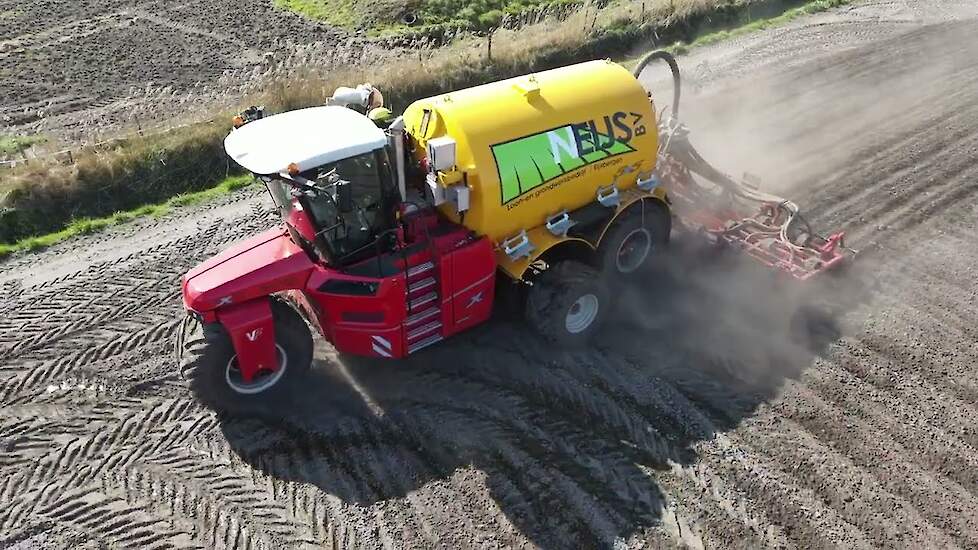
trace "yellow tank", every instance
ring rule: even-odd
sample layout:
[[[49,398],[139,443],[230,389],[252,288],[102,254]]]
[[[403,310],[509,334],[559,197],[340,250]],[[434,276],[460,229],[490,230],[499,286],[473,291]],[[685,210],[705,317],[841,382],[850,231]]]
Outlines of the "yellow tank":
[[[609,194],[613,183],[620,192],[635,186],[638,176],[649,177],[656,163],[657,133],[654,109],[643,87],[626,68],[609,61],[593,61],[474,87],[414,102],[404,113],[406,130],[414,142],[416,155],[424,157],[429,141],[446,137],[455,139],[455,171],[440,175],[443,186],[466,185],[470,188],[469,209],[461,221],[469,228],[498,242],[545,223],[547,218],[564,210],[571,211],[595,201],[600,189]],[[445,203],[440,207],[445,215],[458,221],[455,203]]]

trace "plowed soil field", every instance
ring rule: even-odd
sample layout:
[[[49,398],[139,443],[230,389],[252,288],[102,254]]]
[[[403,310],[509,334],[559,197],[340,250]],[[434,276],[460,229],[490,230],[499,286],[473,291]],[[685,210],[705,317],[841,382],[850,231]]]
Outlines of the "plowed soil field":
[[[566,351],[544,344],[506,315],[397,364],[343,357],[319,342],[311,378],[278,417],[262,420],[215,414],[192,400],[177,376],[172,344],[181,316],[179,279],[184,271],[232,242],[276,223],[269,198],[255,187],[216,202],[12,258],[0,268],[0,548],[604,548],[978,548],[978,82],[978,8],[971,1],[864,2],[681,57],[689,85],[681,111],[704,155],[730,171],[756,171],[769,189],[795,198],[819,230],[846,229],[850,245],[862,251],[852,269],[803,288],[779,285],[738,259],[714,258],[677,240],[668,254],[671,270],[617,290],[626,305],[590,351]],[[820,307],[790,327],[787,319],[814,299]],[[644,78],[657,91],[663,76],[651,70]]]
[[[146,127],[171,126],[179,113],[220,97],[229,88],[236,87],[306,44],[337,42],[340,32],[272,6],[271,0],[207,0],[187,3],[161,0],[41,0],[35,2],[0,0],[0,130],[40,133],[69,140],[75,135],[90,142],[99,135],[99,124],[117,124]]]

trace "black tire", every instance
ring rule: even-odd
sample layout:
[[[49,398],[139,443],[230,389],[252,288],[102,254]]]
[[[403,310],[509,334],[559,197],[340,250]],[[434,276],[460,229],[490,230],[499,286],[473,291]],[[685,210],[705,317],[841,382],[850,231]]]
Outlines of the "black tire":
[[[196,323],[184,342],[180,369],[183,377],[194,396],[204,405],[218,410],[241,411],[253,410],[272,403],[288,393],[290,387],[308,371],[313,358],[313,344],[310,330],[300,315],[292,307],[274,299],[271,304],[274,321],[276,344],[286,356],[286,369],[274,383],[256,393],[240,393],[229,384],[227,371],[235,353],[230,337],[221,323]]]
[[[607,273],[622,277],[627,277],[642,271],[642,267],[647,266],[668,241],[670,220],[666,208],[650,201],[641,201],[631,207],[617,218],[602,239],[599,246],[598,255],[601,268]],[[627,257],[626,247],[631,250],[632,258]]]
[[[527,293],[526,308],[526,318],[529,324],[545,338],[565,347],[580,347],[587,344],[608,318],[611,310],[611,297],[597,270],[585,264],[574,261],[564,261],[553,265],[539,276]],[[584,300],[590,304],[589,296],[596,300],[597,309],[592,319],[586,323],[587,314],[579,318],[582,322],[577,324],[577,330],[572,329],[571,316],[576,305],[579,315],[582,307],[580,300]]]

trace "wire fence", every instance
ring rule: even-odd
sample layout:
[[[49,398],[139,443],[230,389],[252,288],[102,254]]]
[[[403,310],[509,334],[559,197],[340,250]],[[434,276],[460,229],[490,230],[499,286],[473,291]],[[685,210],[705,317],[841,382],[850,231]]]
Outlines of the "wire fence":
[[[179,130],[206,124],[213,123],[217,120],[212,118],[207,120],[192,122],[161,128],[154,128],[147,130],[138,130],[117,135],[107,139],[70,148],[65,148],[54,151],[46,151],[39,153],[32,152],[34,146],[21,151],[21,159],[0,160],[0,169],[28,165],[32,162],[39,162],[53,159],[65,165],[74,164],[79,152],[83,149],[103,149],[124,142],[146,136],[163,135]]]

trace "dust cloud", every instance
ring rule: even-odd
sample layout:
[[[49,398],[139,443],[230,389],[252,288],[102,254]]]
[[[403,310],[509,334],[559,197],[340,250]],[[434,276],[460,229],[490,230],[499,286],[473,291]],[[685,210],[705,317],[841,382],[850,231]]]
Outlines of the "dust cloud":
[[[978,60],[978,34],[960,24],[946,35],[930,32],[927,27],[909,34],[913,47],[893,48],[890,54],[899,62],[867,65],[861,58],[860,38],[846,37],[853,47],[839,55],[830,32],[819,38],[827,45],[824,56],[800,57],[791,47],[766,57],[764,65],[756,64],[756,51],[725,45],[678,58],[684,81],[680,117],[691,129],[691,141],[712,164],[736,177],[746,172],[762,177],[764,191],[808,197],[845,178],[858,162],[853,151],[873,151],[905,144],[888,142],[888,136],[901,135],[918,123],[920,114],[932,118],[935,125],[943,123],[933,106],[951,96],[968,93],[966,83],[956,83],[954,78]],[[671,101],[671,85],[665,65],[648,67],[642,77],[660,110]],[[823,32],[818,26],[788,30],[784,33],[815,34]]]
[[[872,232],[860,226],[860,219],[838,215],[846,196],[826,201],[834,189],[833,182],[843,182],[859,163],[858,152],[908,146],[904,142],[890,143],[893,135],[905,135],[918,118],[907,113],[926,113],[930,105],[957,91],[947,83],[976,58],[978,38],[955,42],[922,30],[913,48],[891,52],[901,62],[862,68],[858,51],[777,66],[769,60],[760,77],[750,74],[716,83],[727,67],[738,64],[738,74],[750,63],[750,50],[736,57],[721,49],[678,59],[686,75],[679,118],[691,129],[691,142],[711,164],[737,178],[746,173],[761,177],[761,189],[797,202],[816,231],[823,234],[855,229],[865,242],[848,244],[869,246]],[[844,334],[847,313],[870,302],[876,258],[863,253],[856,268],[802,282],[756,263],[733,251],[720,255],[695,237],[680,235],[662,255],[654,272],[625,288],[615,324],[632,327],[631,337],[662,343],[683,357],[688,367],[712,376],[729,376],[754,387],[797,376]],[[661,112],[673,95],[667,68],[664,64],[648,68],[642,76]],[[817,28],[797,32],[819,32]]]
[[[664,355],[674,355],[685,368],[713,384],[733,383],[743,385],[747,391],[773,392],[787,378],[795,378],[844,333],[844,315],[866,299],[864,279],[851,273],[841,274],[813,282],[800,282],[760,265],[733,251],[720,252],[689,235],[674,240],[668,250],[660,252],[655,268],[623,288],[610,332],[621,333],[620,338],[647,342],[648,349]]]

